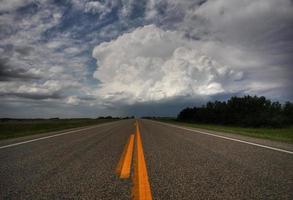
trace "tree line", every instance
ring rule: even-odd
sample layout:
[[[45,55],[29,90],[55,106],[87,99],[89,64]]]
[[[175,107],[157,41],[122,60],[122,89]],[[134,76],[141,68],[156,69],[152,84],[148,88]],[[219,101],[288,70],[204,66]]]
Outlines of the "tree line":
[[[227,101],[219,101],[209,102],[204,105],[200,107],[186,108],[181,111],[177,116],[177,120],[187,122],[203,123],[207,123],[227,125],[234,125],[248,127],[281,127],[291,125],[293,124],[293,102],[287,102],[282,104],[277,101],[273,102],[269,100],[262,96],[261,97],[253,96],[248,96],[241,97],[232,97]]]

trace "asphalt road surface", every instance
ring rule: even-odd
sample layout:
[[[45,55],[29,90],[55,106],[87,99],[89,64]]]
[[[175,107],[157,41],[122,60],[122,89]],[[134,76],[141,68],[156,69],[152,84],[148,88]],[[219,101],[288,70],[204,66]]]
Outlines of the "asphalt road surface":
[[[219,132],[220,137],[183,129],[147,120],[139,120],[141,135],[147,168],[148,176],[151,187],[153,199],[260,199],[293,199],[293,145],[267,141],[263,140],[225,134]],[[0,199],[130,199],[132,179],[120,180],[114,172],[130,133],[134,133],[134,120],[123,120],[85,129],[77,130],[61,135],[50,137],[53,133],[10,140],[0,142]],[[240,141],[249,141],[246,144]],[[230,137],[237,140],[229,140]],[[6,145],[17,144],[13,146]],[[255,146],[259,144],[264,146]]]

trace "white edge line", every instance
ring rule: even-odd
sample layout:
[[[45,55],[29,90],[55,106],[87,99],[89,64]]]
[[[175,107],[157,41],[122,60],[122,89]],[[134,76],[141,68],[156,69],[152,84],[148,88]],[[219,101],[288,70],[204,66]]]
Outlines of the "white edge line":
[[[19,142],[7,145],[1,146],[0,145],[0,149],[3,149],[11,147],[16,146],[23,144],[29,143],[37,141],[51,138],[60,136],[72,133],[86,130],[91,129],[102,126],[109,125],[109,123],[104,123],[106,124],[100,124],[98,125],[85,128],[74,130],[61,133],[48,136],[46,136],[30,140]]]
[[[293,152],[291,151],[286,150],[273,147],[259,144],[242,140],[232,138],[218,135],[193,129],[189,128],[187,128],[180,126],[170,124],[156,121],[150,120],[150,121],[164,125],[179,128],[185,130],[186,130],[190,131],[207,135],[224,139],[233,141],[247,144],[264,148],[281,152],[291,154],[293,154]]]

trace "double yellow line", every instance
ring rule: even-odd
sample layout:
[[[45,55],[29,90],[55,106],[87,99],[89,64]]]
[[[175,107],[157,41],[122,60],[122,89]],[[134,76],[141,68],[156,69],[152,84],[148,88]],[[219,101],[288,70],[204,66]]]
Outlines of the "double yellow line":
[[[122,179],[129,178],[130,176],[132,157],[134,164],[133,166],[134,170],[133,174],[132,199],[135,200],[152,200],[151,190],[147,172],[146,164],[144,156],[142,143],[139,126],[138,122],[137,120],[135,124],[136,130],[136,134],[131,134],[124,148],[122,155],[118,164],[116,168],[116,172],[118,176]],[[136,140],[135,149],[134,146],[135,138]],[[132,153],[134,148],[134,154]]]

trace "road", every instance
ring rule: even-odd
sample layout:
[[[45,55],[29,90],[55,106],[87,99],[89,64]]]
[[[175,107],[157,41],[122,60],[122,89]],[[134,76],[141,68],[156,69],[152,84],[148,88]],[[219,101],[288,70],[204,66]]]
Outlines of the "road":
[[[170,126],[148,120],[139,120],[140,129],[149,182],[153,199],[281,199],[293,199],[293,153],[293,144],[273,143],[264,140],[248,138],[237,136],[237,141]],[[41,135],[0,142],[0,199],[131,199],[132,179],[120,179],[115,173],[115,169],[125,145],[131,133],[135,132],[134,120],[123,120],[102,125],[51,137]],[[264,145],[264,147],[253,145],[254,143]],[[252,144],[240,142],[249,140]],[[276,150],[265,147],[277,147]],[[14,146],[7,146],[7,145],[18,143]],[[283,149],[289,152],[277,151]],[[229,138],[234,136],[225,135]]]

